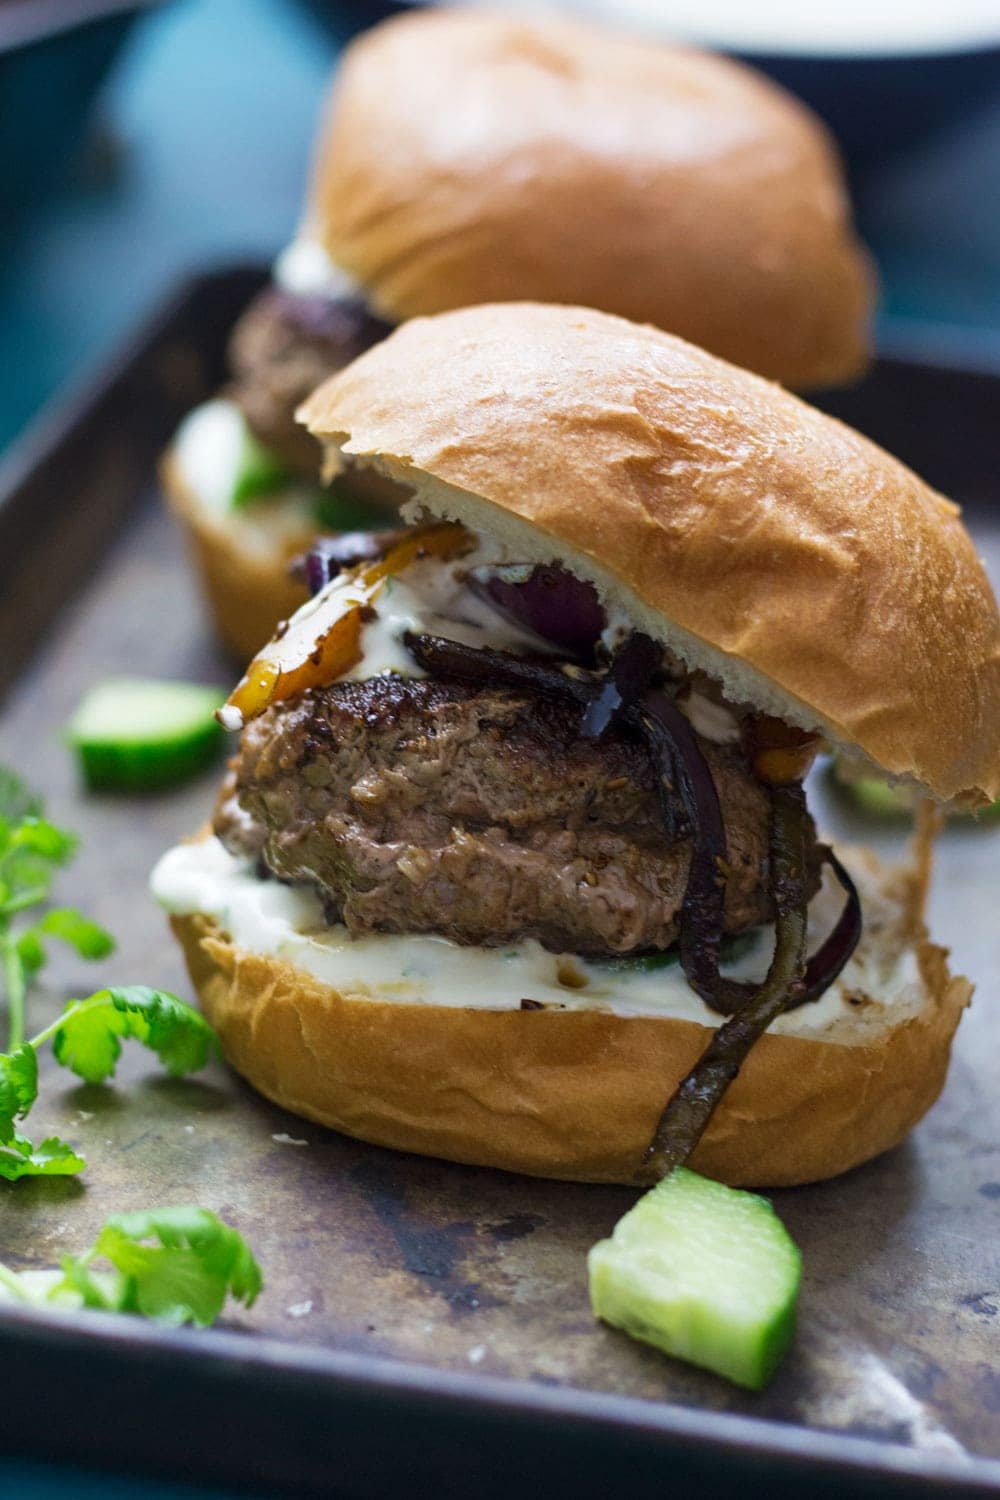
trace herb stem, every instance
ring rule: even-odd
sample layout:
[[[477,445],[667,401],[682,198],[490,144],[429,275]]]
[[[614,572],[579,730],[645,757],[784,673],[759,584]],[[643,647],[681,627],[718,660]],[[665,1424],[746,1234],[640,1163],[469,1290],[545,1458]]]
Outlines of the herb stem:
[[[77,1001],[60,1014],[41,1031],[30,1039],[30,1045],[36,1049],[51,1038],[59,1030],[71,1020],[76,1018],[107,1003],[107,991],[100,991],[84,1000]]]
[[[9,898],[4,904],[3,913],[5,918],[37,904],[46,898],[49,889],[45,886],[37,886],[27,890],[18,896]]]
[[[6,1049],[8,1053],[16,1050],[24,1042],[26,985],[23,966],[14,941],[7,932],[0,936],[2,950],[4,979],[6,994],[8,1029]]]

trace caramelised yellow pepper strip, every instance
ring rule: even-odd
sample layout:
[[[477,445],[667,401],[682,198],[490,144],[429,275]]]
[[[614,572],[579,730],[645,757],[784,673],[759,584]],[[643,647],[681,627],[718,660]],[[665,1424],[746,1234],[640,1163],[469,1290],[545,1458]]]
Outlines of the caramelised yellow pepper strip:
[[[398,575],[419,558],[430,555],[447,558],[458,555],[472,544],[469,531],[458,525],[444,522],[417,527],[383,557],[344,572],[299,610],[286,625],[280,626],[271,641],[256,655],[218,715],[225,728],[236,731],[272,704],[295,698],[308,689],[328,685],[350,670],[361,659],[361,632],[364,610],[373,605],[387,578]]]

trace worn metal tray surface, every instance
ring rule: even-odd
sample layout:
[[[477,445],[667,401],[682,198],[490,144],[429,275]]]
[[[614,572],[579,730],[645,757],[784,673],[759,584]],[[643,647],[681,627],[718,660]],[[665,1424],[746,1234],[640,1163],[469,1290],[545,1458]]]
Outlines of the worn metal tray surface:
[[[997,1362],[1000,1178],[997,1044],[1000,1039],[1000,830],[956,827],[943,838],[932,905],[933,927],[979,984],[942,1101],[904,1147],[835,1183],[775,1195],[806,1260],[799,1341],[771,1388],[757,1397],[662,1357],[591,1320],[584,1255],[634,1199],[628,1190],[542,1182],[395,1154],[342,1138],[272,1108],[219,1066],[190,1081],[166,1082],[144,1054],[127,1055],[114,1088],[74,1087],[67,1074],[47,1074],[31,1127],[56,1130],[85,1149],[90,1165],[82,1181],[25,1182],[2,1194],[1,1257],[18,1267],[53,1264],[61,1250],[83,1247],[109,1210],[191,1200],[214,1207],[249,1236],[267,1273],[259,1305],[219,1331],[171,1333],[132,1320],[1,1311],[0,1326],[19,1395],[0,1404],[0,1444],[45,1453],[356,1496],[427,1486],[486,1495],[565,1484],[578,1495],[694,1488],[706,1495],[809,1490],[817,1494],[1000,1488],[1000,1373]],[[89,396],[81,397],[7,474],[0,509],[1,760],[19,767],[46,794],[53,815],[82,834],[82,852],[59,889],[118,934],[119,952],[99,969],[65,962],[35,1014],[101,980],[140,981],[190,991],[165,923],[144,890],[157,853],[206,817],[214,775],[173,793],[141,798],[83,795],[59,733],[86,684],[119,671],[228,682],[234,671],[209,642],[179,545],[155,493],[154,455],[179,413],[219,380],[224,331],[259,279],[248,270],[198,281]],[[1000,381],[888,363],[842,404],[858,424],[894,435],[939,483],[959,491],[995,576],[1000,578],[1000,484],[995,422]],[[827,824],[853,835],[869,833],[830,804]]]

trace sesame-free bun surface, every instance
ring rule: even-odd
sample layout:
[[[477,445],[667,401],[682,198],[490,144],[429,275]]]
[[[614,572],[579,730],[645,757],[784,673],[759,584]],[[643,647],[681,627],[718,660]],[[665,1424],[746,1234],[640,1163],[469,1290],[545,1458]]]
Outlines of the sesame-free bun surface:
[[[257,500],[252,508],[240,513],[215,514],[197,501],[172,452],[168,450],[160,466],[161,486],[172,512],[181,525],[214,629],[226,648],[242,663],[249,659],[268,639],[279,621],[289,616],[309,597],[305,586],[289,575],[290,562],[309,547],[318,529],[313,521],[291,521],[283,498]]]
[[[876,445],[778,388],[655,329],[585,309],[509,302],[411,321],[319,388],[299,412],[334,464],[341,452],[409,485],[425,508],[501,537],[515,558],[564,560],[571,570],[594,581],[607,604],[719,681],[729,697],[826,735],[833,743],[938,797],[979,804],[1000,792],[1000,621],[994,596],[957,509]]]
[[[573,18],[526,18],[459,10],[430,11],[389,20],[355,41],[344,53],[315,165],[305,230],[362,286],[377,312],[391,322],[485,301],[521,299],[589,305],[666,328],[748,368],[800,389],[853,378],[866,363],[873,275],[854,233],[839,161],[824,128],[800,103],[752,70],[714,56],[637,37]]]
[[[204,1011],[234,1068],[267,1097],[297,1114],[378,1145],[539,1176],[606,1182],[633,1181],[664,1104],[708,1043],[709,1029],[688,1020],[619,1016],[602,1010],[484,1010],[345,995],[279,958],[242,951],[206,916],[172,918]],[[860,992],[830,1040],[767,1033],[757,1042],[708,1127],[691,1163],[695,1169],[735,1186],[780,1186],[820,1180],[847,1170],[898,1143],[934,1102],[944,1081],[952,1036],[972,990],[966,980],[949,976],[944,952],[927,941],[917,913],[921,882],[914,876],[862,862],[854,867],[865,893],[874,894],[884,926],[869,924],[865,942],[877,944],[886,981],[902,963],[916,959],[906,998],[884,1007],[876,996]]]

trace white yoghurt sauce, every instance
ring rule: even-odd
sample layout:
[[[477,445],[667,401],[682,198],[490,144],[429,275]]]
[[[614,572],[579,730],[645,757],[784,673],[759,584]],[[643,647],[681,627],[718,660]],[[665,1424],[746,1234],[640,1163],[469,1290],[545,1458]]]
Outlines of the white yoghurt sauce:
[[[523,999],[568,1010],[605,1010],[622,1017],[641,1016],[687,1020],[714,1027],[720,1020],[689,987],[678,964],[648,971],[603,965],[572,955],[556,955],[531,939],[491,948],[462,945],[442,937],[424,934],[351,936],[344,925],[327,925],[318,896],[307,886],[291,886],[258,877],[251,861],[229,854],[215,837],[173,848],[161,857],[151,876],[151,891],[164,910],[177,915],[200,913],[214,920],[239,948],[281,959],[348,995],[404,1003],[487,1010],[519,1009]],[[771,1031],[821,1040],[836,1023],[851,1014],[848,995],[877,993],[882,1006],[914,1003],[918,978],[913,953],[907,952],[889,975],[863,939],[839,981],[818,1001],[778,1019]],[[724,971],[732,977],[759,981],[767,969],[772,943],[770,931],[762,928],[756,948]],[[810,939],[814,946],[830,928],[841,899],[833,887],[824,886],[810,907]]]
[[[321,244],[304,233],[300,233],[278,256],[272,268],[272,279],[279,288],[294,295],[339,297],[357,294],[361,291],[359,282],[332,262]]]

